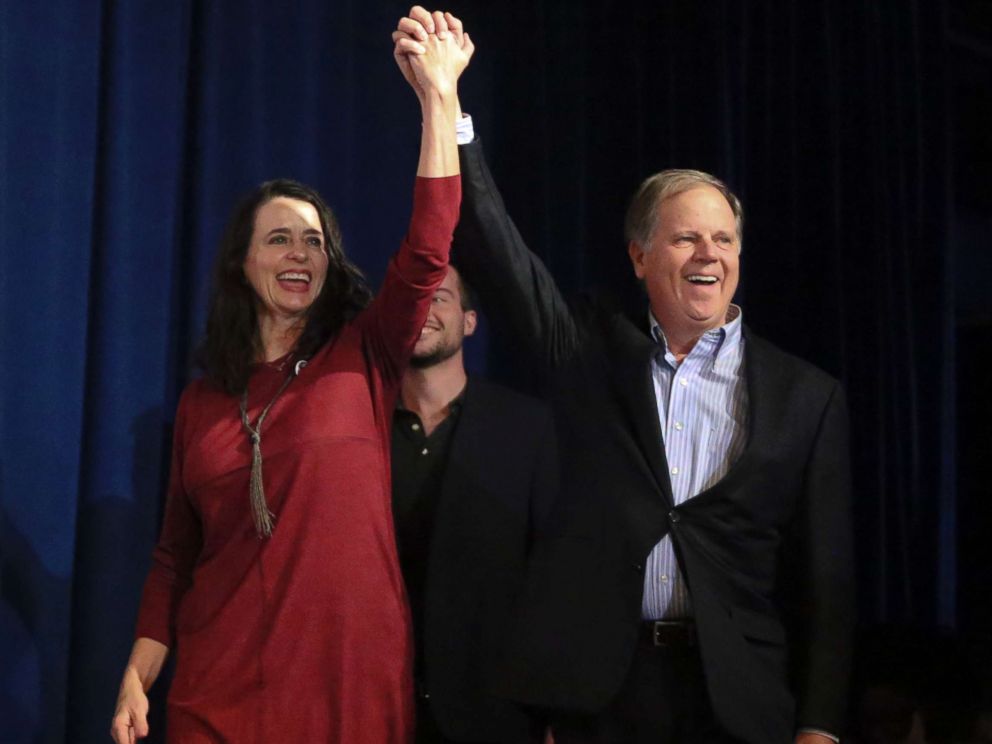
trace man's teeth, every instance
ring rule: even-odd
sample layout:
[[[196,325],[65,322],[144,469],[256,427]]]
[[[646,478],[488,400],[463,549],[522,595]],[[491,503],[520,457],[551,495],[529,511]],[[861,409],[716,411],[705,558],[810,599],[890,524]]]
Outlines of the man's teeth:
[[[293,280],[310,282],[310,278],[308,274],[297,272],[284,272],[276,276],[279,280]]]
[[[713,284],[718,281],[717,277],[713,276],[703,275],[691,275],[687,276],[689,282],[700,284]]]

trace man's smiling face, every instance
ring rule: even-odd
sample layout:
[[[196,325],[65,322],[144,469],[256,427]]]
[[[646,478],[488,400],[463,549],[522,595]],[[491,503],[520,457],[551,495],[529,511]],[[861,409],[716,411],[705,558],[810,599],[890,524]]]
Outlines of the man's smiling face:
[[[446,276],[434,295],[426,320],[414,349],[410,366],[421,369],[433,366],[453,357],[461,351],[464,337],[473,335],[477,322],[476,311],[464,308],[460,278],[456,269],[449,265]]]
[[[738,283],[740,245],[734,213],[726,198],[713,186],[699,185],[662,201],[658,208],[656,226],[646,248],[634,240],[630,243],[629,252],[637,277],[645,283],[652,311],[666,334],[678,338],[697,338],[706,331],[723,325]]]

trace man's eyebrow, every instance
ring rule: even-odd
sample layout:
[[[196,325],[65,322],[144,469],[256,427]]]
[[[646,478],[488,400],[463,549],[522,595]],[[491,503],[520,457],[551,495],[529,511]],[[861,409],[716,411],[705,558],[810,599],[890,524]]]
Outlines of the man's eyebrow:
[[[454,296],[454,295],[453,291],[447,288],[439,287],[435,290],[435,293],[445,293],[449,295]]]

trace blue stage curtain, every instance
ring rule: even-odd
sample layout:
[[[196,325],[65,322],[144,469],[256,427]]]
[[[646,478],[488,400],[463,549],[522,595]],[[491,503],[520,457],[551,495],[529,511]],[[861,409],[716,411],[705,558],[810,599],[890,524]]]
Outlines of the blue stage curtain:
[[[419,111],[392,63],[389,33],[408,4],[303,0],[288,4],[251,0],[140,2],[0,2],[0,600],[0,740],[16,742],[104,742],[161,511],[174,407],[202,329],[213,249],[236,198],[262,180],[287,175],[318,186],[341,217],[347,249],[376,284],[405,227],[419,135]],[[952,197],[941,15],[926,2],[626,2],[609,6],[589,0],[467,1],[455,4],[480,48],[465,80],[463,95],[519,227],[570,291],[601,284],[636,298],[620,232],[625,202],[641,177],[665,167],[699,167],[727,178],[747,209],[740,302],[753,329],[844,378],[852,410],[861,597],[864,619],[953,623],[955,614],[954,361],[949,204]],[[494,373],[521,378],[509,363],[505,338],[489,360]],[[152,742],[162,734],[161,708],[156,706]]]

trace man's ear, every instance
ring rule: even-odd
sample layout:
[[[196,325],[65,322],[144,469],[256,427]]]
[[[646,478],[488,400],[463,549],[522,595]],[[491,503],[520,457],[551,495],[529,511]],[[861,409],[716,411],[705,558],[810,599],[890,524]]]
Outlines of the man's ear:
[[[643,280],[645,274],[644,259],[646,252],[642,246],[637,241],[631,240],[628,245],[628,254],[631,260],[635,274],[638,279]]]
[[[476,310],[469,310],[464,313],[463,323],[464,335],[469,336],[473,335],[476,329],[478,321]]]

